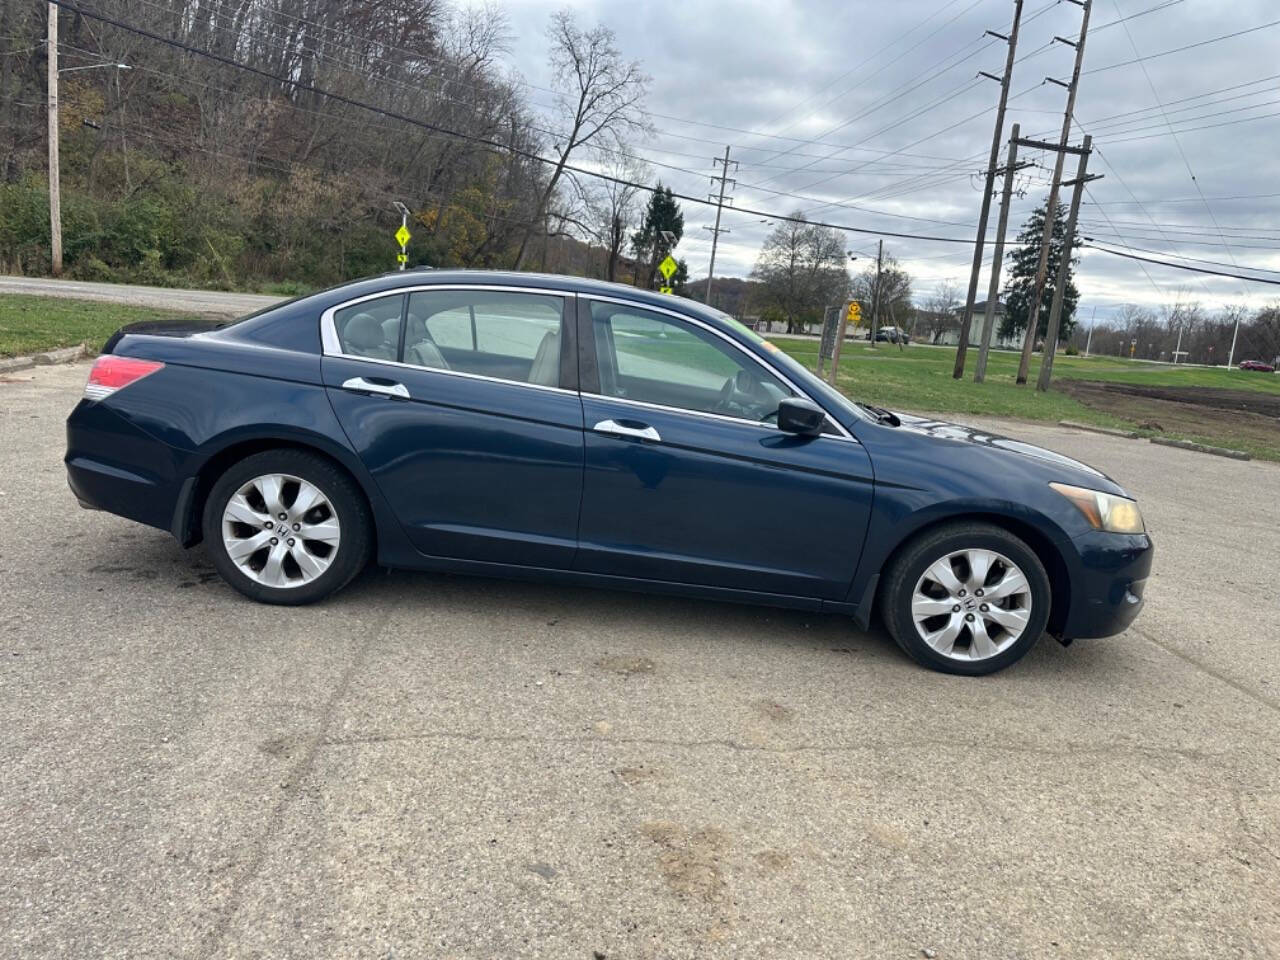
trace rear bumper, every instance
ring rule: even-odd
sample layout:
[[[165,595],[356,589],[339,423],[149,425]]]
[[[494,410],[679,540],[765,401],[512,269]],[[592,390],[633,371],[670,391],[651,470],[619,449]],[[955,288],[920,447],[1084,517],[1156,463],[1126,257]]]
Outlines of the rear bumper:
[[[1070,610],[1062,632],[1064,639],[1100,638],[1114,635],[1126,630],[1143,608],[1145,587],[1153,562],[1153,545],[1147,535],[1132,536],[1091,532],[1074,539],[1079,564],[1072,578]]]
[[[100,402],[82,401],[67,419],[67,452],[64,459],[71,491],[82,507],[105,511],[164,530],[172,530],[175,509],[182,487],[176,471],[176,451],[138,428]]]

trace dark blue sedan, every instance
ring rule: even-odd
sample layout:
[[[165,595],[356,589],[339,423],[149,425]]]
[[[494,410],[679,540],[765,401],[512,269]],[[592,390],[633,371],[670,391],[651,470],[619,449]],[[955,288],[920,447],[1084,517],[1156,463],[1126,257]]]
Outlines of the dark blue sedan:
[[[226,582],[254,600],[283,604],[313,603],[345,585],[368,564],[630,589],[845,613],[865,628],[876,609],[900,647],[925,666],[980,675],[1014,663],[1046,632],[1064,640],[1120,633],[1139,612],[1153,552],[1138,507],[1119,485],[1086,465],[1027,444],[849,401],[736,320],[691,302],[617,285],[555,276],[443,271],[405,272],[364,280],[295,300],[227,325],[137,324],[116,333],[93,368],[83,398],[68,419],[67,470],[79,502],[169,531],[185,546],[204,541]]]

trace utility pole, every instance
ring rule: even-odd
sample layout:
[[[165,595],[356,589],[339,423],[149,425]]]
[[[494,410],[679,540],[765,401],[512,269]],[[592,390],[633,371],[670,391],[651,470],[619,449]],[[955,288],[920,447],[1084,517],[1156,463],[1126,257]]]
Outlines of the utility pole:
[[[963,377],[975,299],[982,263],[984,243],[1003,131],[1003,127],[1024,0],[1016,0],[1011,30],[1007,37],[990,30],[985,33],[1006,41],[1008,48],[1005,69],[1001,78],[980,70],[980,75],[998,81],[1001,87],[992,142],[978,224],[973,260],[952,377],[959,380]]]
[[[1016,382],[1021,385],[1027,381],[1031,355],[1038,327],[1039,312],[1043,296],[1058,196],[1061,183],[1065,153],[1068,143],[1085,47],[1092,0],[1067,0],[1083,8],[1082,21],[1078,40],[1074,42],[1059,36],[1052,38],[1075,48],[1076,53],[1071,81],[1066,84],[1053,78],[1046,78],[1047,81],[1066,88],[1068,92],[1063,124],[1058,145],[1054,173],[1047,202],[1040,254]]]
[[[875,280],[872,301],[872,316],[870,345],[873,350],[876,345],[876,337],[879,328],[878,319],[879,304],[881,297],[881,283],[883,256],[883,239],[879,239]]]
[[[54,277],[61,275],[63,267],[62,237],[60,203],[59,119],[58,118],[58,6],[54,3],[49,3],[47,36],[48,170],[51,240],[51,271]]]
[[[1002,261],[1014,180],[1017,169],[1017,154],[1020,125],[1015,123],[1012,128],[1002,190],[1001,205],[994,248],[988,292],[978,358],[975,368],[974,381],[979,383],[984,381],[993,332],[995,309],[998,298]]]
[[[726,146],[723,159],[719,158],[713,158],[713,164],[720,164],[722,168],[719,177],[711,177],[711,183],[719,182],[719,194],[717,200],[716,216],[714,227],[704,227],[712,232],[713,238],[710,259],[709,273],[704,303],[710,305],[718,240],[719,234],[731,232],[720,227],[722,210],[725,202],[725,193],[727,184],[732,183],[736,185],[736,181],[728,178],[730,147]],[[734,168],[736,168],[738,163],[734,162]]]
[[[1086,345],[1085,356],[1086,358],[1090,356],[1092,334],[1096,325],[1096,304],[1093,308],[1091,315],[1091,320]]]
[[[1049,388],[1059,332],[1068,272],[1070,268],[1073,241],[1084,186],[1092,180],[1099,179],[1099,175],[1089,176],[1087,170],[1088,159],[1091,151],[1092,137],[1086,134],[1082,146],[1083,150],[1079,158],[1076,178],[1068,184],[1073,188],[1062,252],[1058,267],[1052,304],[1048,323],[1043,357],[1036,388],[1043,393]]]
[[[1237,343],[1240,321],[1240,311],[1236,312],[1234,329],[1229,354],[1227,365],[1227,370],[1234,370],[1234,353]]]

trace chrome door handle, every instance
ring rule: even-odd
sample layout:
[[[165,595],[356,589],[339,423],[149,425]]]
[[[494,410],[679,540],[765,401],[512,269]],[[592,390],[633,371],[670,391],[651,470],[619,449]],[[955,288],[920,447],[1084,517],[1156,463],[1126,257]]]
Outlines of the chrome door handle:
[[[374,382],[361,377],[355,377],[347,380],[342,384],[343,389],[379,394],[404,399],[409,399],[410,395],[408,390],[403,384],[391,382],[383,383]]]
[[[661,439],[659,432],[651,426],[628,426],[617,422],[611,419],[606,419],[595,424],[593,431],[600,433],[615,436],[646,440],[660,443]]]

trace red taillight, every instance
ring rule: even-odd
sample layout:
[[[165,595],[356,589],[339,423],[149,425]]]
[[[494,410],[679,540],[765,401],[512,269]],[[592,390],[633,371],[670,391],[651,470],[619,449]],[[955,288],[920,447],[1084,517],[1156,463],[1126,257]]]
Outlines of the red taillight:
[[[162,368],[164,363],[111,355],[105,355],[98,358],[91,369],[84,393],[85,397],[92,400],[102,400],[113,393]]]

